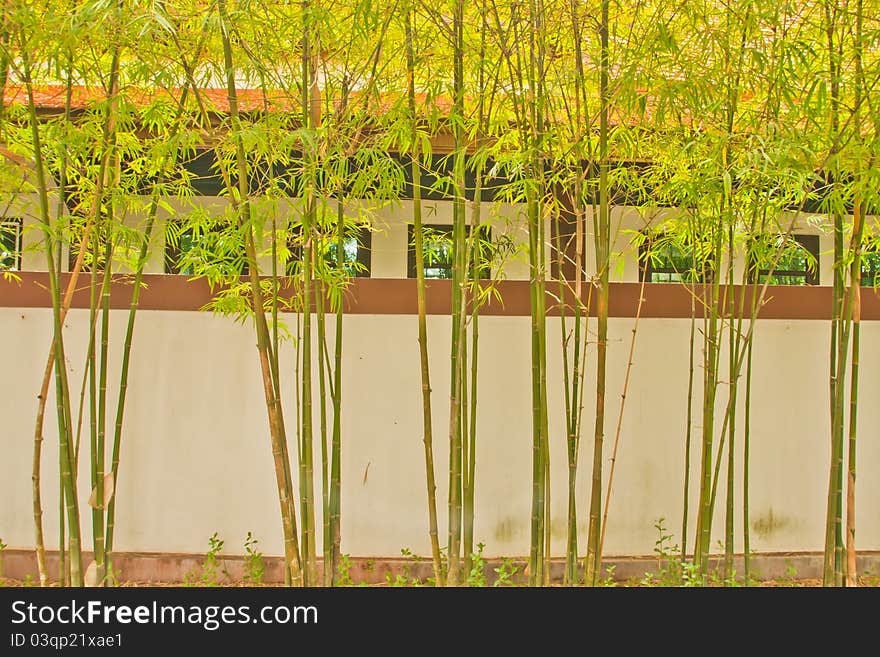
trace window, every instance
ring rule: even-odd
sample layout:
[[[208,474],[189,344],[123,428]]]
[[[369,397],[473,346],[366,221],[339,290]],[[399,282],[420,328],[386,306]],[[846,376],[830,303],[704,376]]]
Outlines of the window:
[[[864,245],[861,257],[861,285],[865,287],[876,287],[880,286],[880,251],[876,245]]]
[[[221,275],[248,275],[249,268],[243,244],[235,227],[221,224],[216,224],[207,228],[200,226],[189,226],[183,227],[177,222],[172,221],[167,224],[165,250],[165,273],[191,275],[212,272]]]
[[[106,255],[106,241],[101,236],[97,236],[93,233],[88,240],[87,249],[81,265],[81,271],[86,272],[90,272],[93,264],[97,258],[97,271],[102,272]],[[77,235],[76,237],[72,238],[69,244],[68,257],[68,271],[73,271],[79,252],[79,247],[81,243],[81,235]],[[97,250],[95,242],[97,238]]]
[[[570,207],[571,200],[564,190],[559,190],[559,197],[564,204],[559,213],[551,223],[551,251],[553,255],[550,262],[551,269],[550,273],[552,278],[559,279],[561,274],[564,281],[574,281],[577,276],[578,251],[577,247],[578,219],[576,214]],[[584,219],[580,220],[581,234],[581,249],[580,258],[581,280],[586,280],[586,254],[588,250],[588,236]]]
[[[7,271],[16,271],[21,268],[22,222],[21,218],[4,218],[0,220],[0,270]]]
[[[453,226],[446,224],[423,224],[424,270],[424,278],[445,279],[452,279],[453,265]],[[491,229],[486,225],[481,225],[478,230],[477,243],[471,267],[477,270],[477,278],[487,279],[491,277],[491,268],[488,264],[492,254]],[[408,258],[407,277],[416,279],[416,256],[414,240],[414,225],[408,224]],[[466,228],[466,237],[470,237],[472,228],[469,224]]]
[[[750,248],[749,259],[751,263],[749,272],[751,280],[762,284],[766,282],[772,285],[817,285],[819,281],[819,237],[815,235],[796,235],[765,236],[762,240],[754,240]],[[778,255],[771,275],[768,270]]]
[[[701,283],[710,281],[712,277],[712,264],[709,260],[710,247],[702,251],[693,247],[693,240],[686,236],[680,236],[665,232],[646,233],[639,243],[639,268],[640,280],[651,283],[679,282],[684,283]]]
[[[369,277],[371,269],[371,232],[368,227],[360,225],[347,225],[345,229],[346,234],[343,239],[343,260],[347,276],[355,277]],[[286,265],[287,274],[292,274],[302,262],[301,224],[297,224],[291,227],[291,233],[288,243],[290,258]],[[338,239],[335,234],[322,235],[317,245],[323,254],[325,263],[331,267],[335,267],[337,262]]]

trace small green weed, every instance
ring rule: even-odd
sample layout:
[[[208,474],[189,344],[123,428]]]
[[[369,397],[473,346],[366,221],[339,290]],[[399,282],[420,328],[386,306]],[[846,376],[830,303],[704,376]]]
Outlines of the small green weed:
[[[246,553],[244,567],[244,579],[247,584],[251,586],[260,586],[263,584],[265,575],[265,564],[263,555],[258,548],[258,540],[252,536],[252,532],[248,531],[244,545]]]
[[[517,585],[514,579],[515,575],[520,571],[520,567],[515,564],[511,558],[502,558],[502,562],[498,568],[493,569],[497,576],[496,580],[493,585],[494,587],[513,586]]]
[[[422,586],[422,582],[416,577],[411,575],[411,568],[408,563],[403,565],[401,572],[392,577],[391,573],[386,573],[386,580],[390,586],[397,587],[418,586]],[[400,553],[403,557],[411,559],[417,563],[421,561],[421,557],[414,555],[408,548],[403,548]]]
[[[472,553],[471,558],[472,567],[468,575],[466,583],[471,587],[483,587],[487,586],[485,574],[485,562],[482,556],[482,553],[485,546],[483,543],[478,543],[476,552]]]
[[[658,556],[658,569],[656,573],[647,573],[639,583],[641,586],[682,587],[697,587],[704,586],[706,582],[695,564],[682,560],[679,551],[679,546],[673,543],[673,538],[665,526],[665,518],[660,517],[654,526],[660,536],[655,543],[654,553]]]
[[[214,587],[219,586],[218,572],[228,577],[228,573],[225,567],[221,565],[217,555],[223,550],[224,542],[216,532],[209,539],[209,547],[204,560],[199,568],[187,574],[184,579],[184,585],[189,586]]]
[[[880,587],[880,574],[876,573],[873,569],[868,569],[870,570],[865,571],[861,577],[859,577],[859,582],[860,586],[871,587]]]
[[[798,587],[797,577],[798,573],[797,569],[790,560],[786,559],[785,564],[786,566],[785,573],[779,580],[782,586],[791,587]]]
[[[605,570],[605,577],[598,580],[597,585],[599,587],[614,587],[617,585],[614,578],[614,574],[616,569],[616,565],[609,565]]]
[[[688,570],[689,564],[682,562],[678,554],[679,549],[677,544],[673,544],[671,536],[665,526],[665,518],[661,517],[654,525],[659,535],[655,543],[654,551],[658,559],[658,569],[656,573],[647,573],[639,583],[643,586],[686,586],[691,585],[692,577],[694,573]]]
[[[353,586],[353,581],[351,575],[352,562],[349,554],[340,554],[339,560],[336,567],[336,586]]]

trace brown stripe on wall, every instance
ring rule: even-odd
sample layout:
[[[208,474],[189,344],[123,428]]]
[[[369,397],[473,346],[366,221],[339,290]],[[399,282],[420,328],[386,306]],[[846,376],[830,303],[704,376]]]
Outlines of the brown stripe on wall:
[[[417,313],[416,281],[411,279],[354,278],[344,294],[344,312],[351,314],[400,314],[413,315]],[[177,275],[145,274],[139,304],[141,310],[197,311],[206,307],[212,299],[212,291],[206,280]],[[764,319],[799,319],[826,320],[831,318],[831,288],[820,286],[769,286],[759,316]],[[645,284],[641,316],[648,318],[690,318],[693,297],[696,301],[696,314],[702,315],[701,290],[671,283]],[[20,272],[18,281],[0,279],[0,307],[17,308],[51,308],[47,274],[43,272]],[[531,313],[528,281],[516,280],[496,283],[501,300],[493,296],[480,311],[484,315],[507,316],[527,316]],[[641,283],[611,283],[609,314],[613,317],[634,317],[637,311]],[[429,280],[425,285],[428,314],[450,314],[451,280]],[[115,275],[111,288],[111,308],[128,309],[131,300],[132,277]],[[861,311],[863,320],[880,320],[880,295],[873,289],[863,289]],[[89,308],[88,276],[81,276],[73,300],[73,308]],[[553,282],[547,282],[547,308],[550,315],[559,315],[558,286]],[[744,307],[750,309],[752,289],[735,286],[736,306],[741,293],[746,295]],[[294,292],[293,286],[286,286],[281,295],[289,298]],[[62,274],[62,289],[66,289],[69,274]],[[591,312],[595,312],[596,292],[592,294]],[[573,296],[566,299],[569,305]]]

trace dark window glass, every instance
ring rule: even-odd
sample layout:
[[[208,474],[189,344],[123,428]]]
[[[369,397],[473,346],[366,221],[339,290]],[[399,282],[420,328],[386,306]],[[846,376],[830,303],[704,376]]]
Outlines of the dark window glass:
[[[81,271],[86,272],[91,272],[94,265],[97,272],[103,272],[106,258],[107,241],[105,235],[106,222],[98,226],[98,231],[91,230],[87,242],[87,248],[82,260]],[[79,254],[86,222],[84,218],[76,214],[71,214],[69,228],[72,235],[69,243],[68,256],[68,271],[73,271]]]
[[[454,261],[453,238],[453,229],[452,225],[430,224],[423,224],[424,278],[445,279],[452,279]],[[472,269],[477,271],[476,278],[487,279],[491,277],[491,268],[488,264],[492,254],[491,229],[486,224],[479,227],[477,238],[478,242],[471,264]],[[414,225],[408,224],[408,278],[416,278]],[[470,237],[472,228],[469,224],[466,228],[466,237]]]
[[[368,227],[357,225],[346,226],[346,234],[343,240],[343,260],[347,276],[360,277],[369,277],[371,268],[371,232]],[[287,245],[291,255],[286,267],[287,274],[293,274],[301,266],[302,256],[301,223],[291,227],[291,235]],[[325,264],[334,268],[338,262],[337,253],[339,247],[338,238],[333,234],[322,235],[316,242],[317,247],[323,255]]]
[[[880,251],[875,246],[868,247],[861,253],[861,285],[867,287],[876,287],[880,286]]]
[[[166,273],[194,276],[197,272],[205,273],[214,268],[219,275],[248,275],[249,268],[243,244],[232,226],[216,225],[209,228],[190,226],[183,228],[174,222],[169,222],[166,229],[165,258],[164,269]]]
[[[95,247],[95,237],[93,234],[88,241],[86,253],[84,254],[81,266],[81,271],[86,272],[90,272],[97,256],[97,271],[103,271],[103,264],[105,257],[105,246],[102,239],[98,241],[97,250]],[[77,236],[72,238],[69,244],[68,255],[68,271],[73,271],[78,257],[81,243],[81,236]]]
[[[21,246],[22,220],[19,218],[5,219],[0,219],[0,270],[9,271],[16,271],[20,269],[21,265]]]
[[[787,236],[766,236],[760,243],[753,242],[750,252],[750,279],[762,284],[766,282],[772,285],[817,285],[819,281],[819,237],[815,235],[796,235]],[[782,251],[771,274],[769,272],[770,267],[780,248]]]
[[[552,279],[560,279],[560,273],[564,281],[574,281],[577,276],[577,264],[580,259],[581,280],[586,280],[586,255],[588,251],[588,235],[585,221],[582,217],[580,221],[581,233],[581,243],[580,258],[578,258],[577,238],[578,228],[578,219],[574,211],[564,206],[551,224],[552,256],[550,263]],[[561,198],[564,203],[570,203],[571,199],[563,193]]]
[[[698,283],[707,282],[712,279],[711,263],[707,261],[708,249],[702,251],[694,247],[693,243],[687,239],[675,238],[668,233],[659,232],[646,235],[644,240],[639,244],[639,263],[640,279],[652,283],[678,282],[685,283]]]

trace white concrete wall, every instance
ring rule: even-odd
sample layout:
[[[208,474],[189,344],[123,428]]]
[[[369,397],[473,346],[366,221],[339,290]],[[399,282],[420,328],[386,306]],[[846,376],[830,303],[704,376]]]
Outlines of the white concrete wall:
[[[215,530],[240,551],[245,532],[253,530],[267,553],[281,553],[280,528],[266,418],[252,327],[204,313],[143,311],[137,325],[119,485],[117,549],[201,552]],[[352,554],[390,556],[405,548],[428,552],[418,359],[415,316],[352,315],[345,318],[343,461],[343,550]],[[752,547],[756,550],[811,550],[822,548],[828,459],[827,349],[829,322],[764,320],[757,326],[754,358],[751,478]],[[650,554],[658,535],[652,526],[659,517],[678,535],[682,503],[689,320],[641,319],[625,416],[605,548],[608,554]],[[488,556],[527,553],[531,471],[528,317],[483,317],[481,323],[476,540],[485,542]],[[33,544],[30,473],[36,397],[51,335],[51,310],[0,308],[0,537],[13,548]],[[548,334],[554,550],[562,552],[565,532],[566,478],[558,320],[553,319]],[[373,225],[372,277],[406,277],[406,224],[411,218],[410,200],[357,210]],[[449,366],[449,317],[429,317],[439,510],[445,519]],[[870,366],[880,355],[880,324],[863,324],[859,472],[873,473],[880,464],[880,409],[869,402],[880,394],[880,375]],[[632,325],[631,319],[611,319],[610,326],[606,458],[610,456]],[[633,209],[614,209],[616,265],[611,269],[612,280],[639,280],[629,232],[664,218],[666,211],[642,214]],[[50,399],[43,459],[46,544],[53,546],[57,532],[57,438]],[[879,480],[867,474],[858,480],[858,547],[880,550]],[[23,269],[44,269],[33,197],[19,197],[6,215],[25,217]],[[78,397],[86,345],[87,310],[71,311],[66,331],[71,388]],[[588,382],[581,449],[580,523],[585,532],[593,415],[592,378]],[[519,244],[526,240],[520,207],[486,204],[494,234],[507,233]],[[288,428],[293,435],[296,413],[293,405],[294,355],[289,344],[284,353]],[[111,382],[117,374],[126,313],[113,311]],[[425,202],[425,223],[451,223],[451,203]],[[156,229],[148,272],[163,272],[163,226]],[[831,283],[831,236],[821,236],[821,284]],[[696,499],[700,418],[695,410],[692,460],[692,506]],[[504,263],[504,278],[528,278],[524,253]],[[88,499],[86,413],[80,479],[81,501]],[[289,200],[257,207],[264,217],[293,212]],[[159,218],[187,211],[187,202],[172,200]],[[130,208],[125,221],[133,227],[143,221],[143,209]],[[223,212],[225,199],[201,198],[210,212]],[[700,409],[701,369],[695,371],[695,409]],[[722,477],[715,537],[721,530],[724,485]],[[88,508],[83,506],[83,534],[89,536]],[[817,233],[805,220],[798,230]]]
[[[253,328],[201,312],[142,311],[136,330],[118,493],[118,550],[202,552],[214,531],[227,540],[227,552],[241,551],[245,532],[253,531],[267,554],[281,553],[279,514]],[[355,315],[345,317],[343,460],[343,550],[351,554],[393,556],[402,548],[428,553],[416,317]],[[828,462],[827,322],[763,320],[757,328],[754,356],[751,455],[751,546],[757,551],[822,549]],[[605,547],[608,554],[650,554],[657,536],[652,524],[662,516],[678,540],[682,503],[689,320],[641,319],[625,414]],[[476,534],[490,556],[527,554],[531,479],[531,430],[527,317],[483,317],[481,323]],[[32,546],[31,461],[36,397],[50,339],[50,309],[0,309],[0,536],[11,548]],[[857,543],[860,549],[880,549],[880,479],[872,475],[880,465],[880,408],[870,402],[880,396],[880,374],[869,365],[880,359],[880,324],[863,324],[860,422]],[[550,320],[548,344],[554,549],[561,554],[565,532],[566,476],[557,320]],[[449,317],[429,317],[439,511],[442,533],[445,525],[449,360]],[[610,454],[633,320],[612,318],[610,325],[606,460]],[[49,547],[57,541],[57,444],[51,396],[47,413],[43,459],[44,526]],[[75,398],[79,395],[86,342],[87,310],[72,310],[67,321],[68,371]],[[585,532],[593,414],[592,380],[588,384],[581,451],[580,524]],[[89,537],[87,413],[79,468],[83,534]],[[288,428],[296,427],[293,403],[294,357],[289,345],[282,356]],[[125,312],[113,311],[110,380],[117,378]],[[700,416],[695,414],[691,477],[698,476]],[[723,475],[714,536],[723,531]],[[695,408],[699,408],[701,371],[697,368]],[[736,453],[741,466],[741,432]]]

